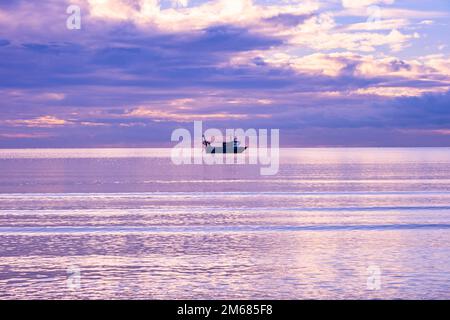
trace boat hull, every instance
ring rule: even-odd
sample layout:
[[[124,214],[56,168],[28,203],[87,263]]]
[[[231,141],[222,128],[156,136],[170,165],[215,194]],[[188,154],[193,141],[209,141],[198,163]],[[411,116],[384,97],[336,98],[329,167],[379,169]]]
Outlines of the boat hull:
[[[248,148],[246,147],[233,147],[229,148],[225,147],[215,147],[210,146],[206,147],[206,153],[211,154],[237,154],[242,153]]]

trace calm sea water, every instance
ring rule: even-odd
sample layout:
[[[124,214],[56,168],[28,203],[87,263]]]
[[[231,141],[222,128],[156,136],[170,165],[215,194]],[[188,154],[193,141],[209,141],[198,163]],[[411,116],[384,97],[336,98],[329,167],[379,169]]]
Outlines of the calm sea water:
[[[0,299],[111,299],[266,299],[391,299],[450,299],[450,148],[439,148],[391,149],[282,149],[279,175],[261,176],[257,165],[190,165],[176,166],[171,163],[168,150],[158,149],[25,150],[0,150]]]

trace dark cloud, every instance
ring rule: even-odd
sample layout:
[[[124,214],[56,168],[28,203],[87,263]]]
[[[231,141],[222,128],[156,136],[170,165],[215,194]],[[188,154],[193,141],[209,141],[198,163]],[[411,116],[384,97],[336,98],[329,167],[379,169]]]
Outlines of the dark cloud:
[[[391,71],[396,71],[407,70],[407,71],[411,70],[411,66],[407,63],[401,60],[392,60],[389,65]]]
[[[280,14],[275,16],[264,19],[264,21],[271,23],[285,26],[294,27],[302,23],[306,20],[314,16],[313,14],[302,15],[288,14]]]
[[[449,129],[450,129],[450,91],[442,94],[426,94],[420,97],[401,98],[394,100],[391,104],[387,104],[386,111],[384,114],[387,118],[391,119],[390,123],[393,125],[395,124],[399,127],[414,128]]]

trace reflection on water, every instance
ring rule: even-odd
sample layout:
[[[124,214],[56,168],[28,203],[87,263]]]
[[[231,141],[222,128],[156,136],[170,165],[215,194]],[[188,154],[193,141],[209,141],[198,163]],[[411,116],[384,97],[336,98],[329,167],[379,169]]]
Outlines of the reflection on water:
[[[356,298],[363,299],[412,298],[450,299],[450,148],[422,149],[282,149],[280,172],[275,176],[260,176],[258,166],[238,165],[209,166],[205,165],[172,166],[167,150],[135,149],[77,150],[0,150],[0,299],[51,298],[188,299],[213,298],[333,299]],[[370,265],[381,269],[381,286],[379,290],[369,290]]]

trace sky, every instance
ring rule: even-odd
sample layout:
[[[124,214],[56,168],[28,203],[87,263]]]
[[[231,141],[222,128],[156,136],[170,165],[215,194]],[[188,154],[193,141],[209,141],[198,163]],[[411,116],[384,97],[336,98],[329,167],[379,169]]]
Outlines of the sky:
[[[0,148],[105,147],[171,147],[171,132],[179,127],[193,130],[193,121],[203,121],[204,128],[279,129],[281,147],[381,147],[450,146],[450,0],[392,0],[128,0],[10,0],[0,2]],[[71,4],[80,7],[80,29],[67,28],[67,20],[75,21],[67,9]]]

